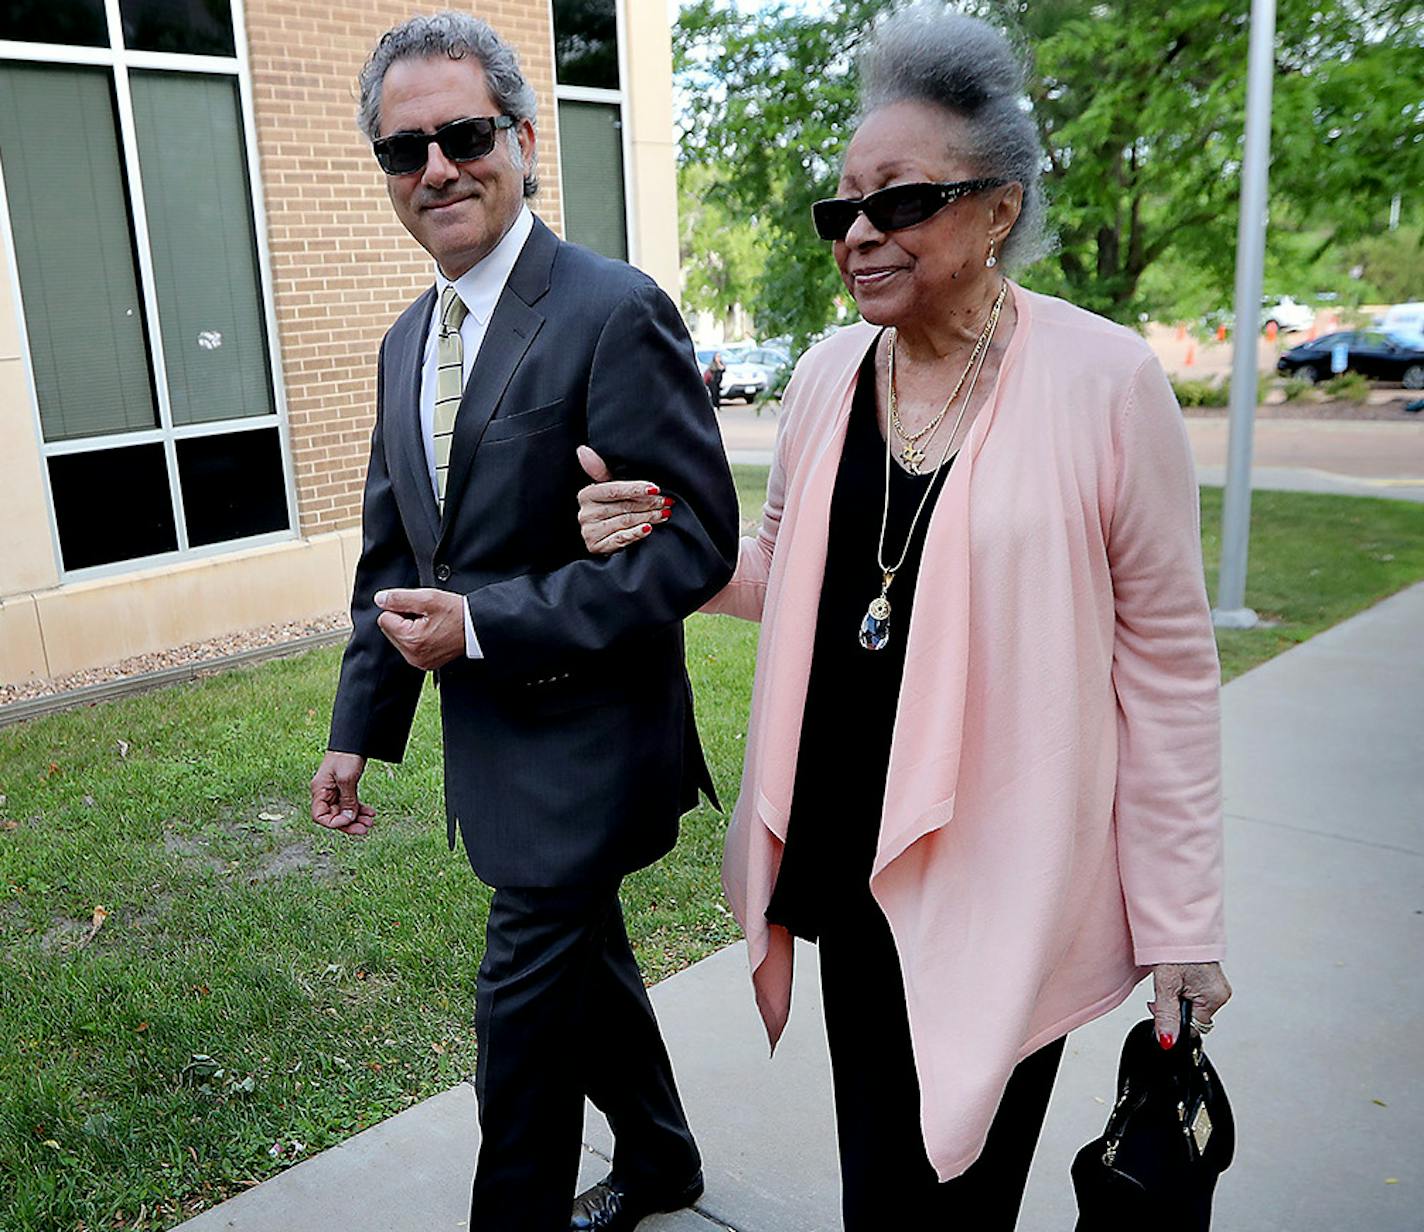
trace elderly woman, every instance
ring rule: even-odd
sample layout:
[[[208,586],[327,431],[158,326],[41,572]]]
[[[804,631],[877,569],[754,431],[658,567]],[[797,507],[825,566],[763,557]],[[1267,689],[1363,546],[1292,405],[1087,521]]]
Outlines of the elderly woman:
[[[883,23],[863,56],[863,117],[846,153],[837,198],[817,203],[813,218],[865,320],[810,349],[787,389],[761,529],[743,542],[735,578],[708,608],[763,622],[741,794],[726,843],[723,884],[747,937],[757,1001],[774,1044],[789,1015],[794,935],[817,941],[837,1112],[846,1229],[1013,1227],[1067,1032],[1115,1008],[1150,971],[1162,1044],[1176,1031],[1178,995],[1191,999],[1200,1031],[1231,994],[1218,962],[1223,952],[1217,659],[1203,580],[1196,485],[1181,415],[1160,365],[1138,335],[1059,300],[1028,292],[1003,275],[1042,249],[1041,151],[1023,97],[1022,65],[1000,33],[980,21],[921,5]],[[580,515],[591,551],[620,551],[678,515],[641,498],[647,484],[609,483],[584,490]]]

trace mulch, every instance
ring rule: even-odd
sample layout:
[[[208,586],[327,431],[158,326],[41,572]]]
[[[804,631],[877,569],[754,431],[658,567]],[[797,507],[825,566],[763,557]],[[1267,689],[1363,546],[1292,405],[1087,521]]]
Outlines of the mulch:
[[[1270,403],[1257,407],[1257,420],[1317,420],[1414,422],[1424,426],[1424,412],[1406,412],[1404,407],[1424,398],[1424,391],[1401,391],[1399,395],[1385,402],[1361,404],[1336,400],[1316,401],[1306,396],[1290,402]],[[1183,408],[1184,417],[1197,419],[1227,418],[1227,407],[1198,407]]]

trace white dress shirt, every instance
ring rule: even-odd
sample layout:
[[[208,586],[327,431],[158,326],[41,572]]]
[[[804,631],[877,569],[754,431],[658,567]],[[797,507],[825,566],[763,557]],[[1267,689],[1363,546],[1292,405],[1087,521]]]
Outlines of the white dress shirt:
[[[434,408],[438,365],[439,301],[446,287],[453,286],[468,311],[460,327],[462,346],[462,386],[467,382],[485,336],[489,320],[518,258],[533,228],[533,216],[527,206],[522,206],[519,215],[492,251],[466,273],[453,281],[445,277],[437,265],[435,273],[436,309],[432,314],[424,350],[419,404],[422,440],[432,492],[437,492],[434,451]],[[470,658],[483,658],[469,611],[465,604],[464,611],[466,655]]]

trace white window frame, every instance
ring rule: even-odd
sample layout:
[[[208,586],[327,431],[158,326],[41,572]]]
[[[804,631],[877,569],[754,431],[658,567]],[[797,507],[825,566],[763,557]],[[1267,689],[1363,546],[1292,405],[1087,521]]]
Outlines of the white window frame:
[[[555,103],[553,120],[560,157],[559,180],[567,235],[567,186],[564,180],[562,163],[563,137],[559,122],[559,103],[563,101],[588,102],[617,105],[619,118],[623,180],[625,246],[628,264],[639,265],[641,257],[636,219],[635,181],[631,129],[628,121],[627,86],[630,67],[627,48],[625,0],[615,0],[615,15],[619,88],[611,89],[559,84],[558,77],[554,0],[550,0],[548,12],[555,84],[554,89]]]
[[[45,441],[32,362],[13,233],[3,175],[0,166],[0,242],[9,264],[11,290],[42,473],[55,565],[61,584],[124,574],[171,563],[217,556],[299,538],[297,498],[274,300],[266,214],[260,178],[250,67],[247,48],[244,0],[229,0],[236,53],[231,57],[123,50],[120,0],[104,0],[110,46],[94,47],[0,40],[0,60],[108,68],[117,104],[119,152],[130,188],[125,206],[134,234],[159,422],[155,428],[52,442]],[[128,76],[129,69],[187,72],[235,78],[238,88],[251,213],[257,251],[259,286],[275,414],[182,425],[173,424],[145,201]],[[50,458],[149,443],[163,443],[178,546],[177,550],[70,570],[64,565],[48,465]],[[287,517],[287,529],[196,547],[189,543],[177,458],[176,442],[196,437],[274,428],[279,438]]]

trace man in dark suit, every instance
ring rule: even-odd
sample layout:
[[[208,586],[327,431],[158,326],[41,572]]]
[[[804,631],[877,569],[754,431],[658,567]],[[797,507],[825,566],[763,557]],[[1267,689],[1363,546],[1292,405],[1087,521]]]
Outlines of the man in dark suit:
[[[534,190],[534,99],[512,52],[483,21],[447,12],[404,22],[382,38],[361,76],[361,113],[399,218],[437,262],[435,284],[392,325],[380,349],[376,422],[363,504],[363,546],[351,602],[354,630],[342,664],[327,753],[312,783],[314,820],[352,835],[366,834],[375,817],[357,793],[366,758],[401,759],[425,673],[434,670],[441,695],[449,844],[459,831],[475,873],[494,888],[476,994],[477,1088],[482,1135],[472,1194],[470,1232],[551,1232],[630,1229],[647,1213],[688,1205],[702,1192],[700,1162],[622,920],[617,893],[622,876],[659,858],[674,845],[679,818],[711,784],[694,724],[680,622],[731,577],[738,535],[735,492],[685,329],[671,301],[641,272],[558,240],[524,205]],[[582,549],[575,493],[585,483],[575,449],[587,440],[618,470],[650,476],[669,498],[645,550],[595,560]],[[585,1094],[608,1115],[617,1143],[610,1177],[574,1200]]]

